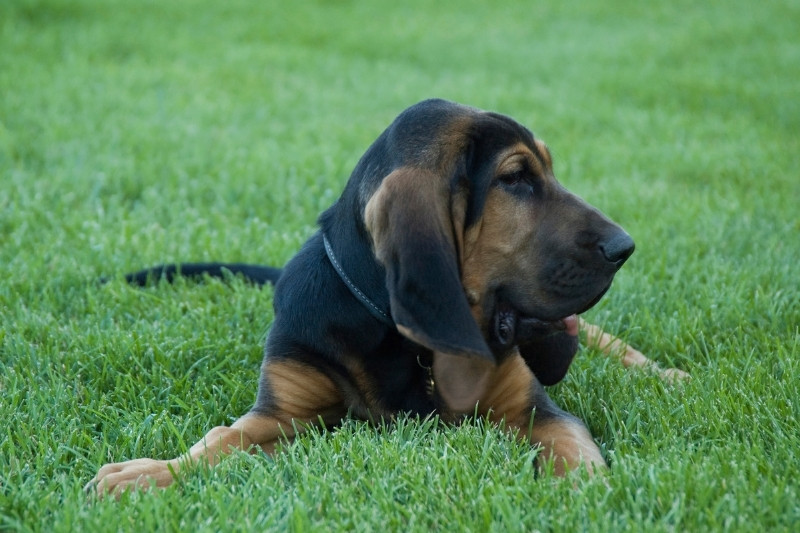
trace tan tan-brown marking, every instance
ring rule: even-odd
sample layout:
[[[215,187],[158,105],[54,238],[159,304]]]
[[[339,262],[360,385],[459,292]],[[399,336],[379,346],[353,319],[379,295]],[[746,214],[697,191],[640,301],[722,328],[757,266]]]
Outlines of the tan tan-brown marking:
[[[496,370],[494,363],[485,359],[474,358],[448,354],[434,351],[432,370],[438,392],[451,414],[455,415],[472,414],[479,399],[482,395]]]
[[[511,148],[506,150],[498,157],[499,163],[494,173],[497,176],[516,172],[524,169],[528,166],[532,166],[535,170],[541,170],[541,164],[535,158],[528,147],[521,143]]]
[[[542,449],[539,455],[540,464],[552,460],[555,475],[562,476],[584,464],[590,474],[594,474],[599,469],[606,469],[606,464],[598,448],[586,427],[577,421],[563,418],[555,418],[550,420],[540,421],[535,421],[532,427],[530,442],[534,444],[540,444]]]
[[[521,142],[501,152],[497,158],[498,163],[494,173],[497,176],[511,173],[528,168],[534,173],[543,176],[547,176],[552,175],[552,163],[548,149],[544,144],[537,140],[536,144],[542,157],[543,162],[531,152],[531,149]]]
[[[586,334],[586,347],[595,348],[605,355],[619,359],[626,368],[635,367],[655,372],[662,380],[672,383],[691,378],[689,374],[679,369],[673,368],[665,369],[628,344],[613,336],[606,333],[600,328],[581,319],[580,324],[580,330]]]
[[[535,221],[536,214],[531,212],[530,206],[495,187],[490,189],[485,202],[481,219],[467,230],[463,238],[462,282],[472,308],[474,317],[479,324],[483,323],[483,310],[480,304],[487,298],[494,280],[511,279],[524,280],[529,273],[537,270],[540,257],[529,252],[536,227]],[[541,163],[524,144],[519,143],[499,153],[496,159],[498,165],[494,172],[495,177],[521,169],[526,166],[546,179],[552,179],[549,156],[545,159],[549,165],[544,169]],[[536,291],[525,291],[532,294]]]
[[[451,176],[455,168],[454,166],[459,160],[460,155],[464,153],[465,146],[470,142],[466,134],[469,130],[474,118],[468,115],[465,115],[451,119],[450,123],[443,127],[437,140],[435,148],[431,149],[431,157],[427,166],[440,176]]]
[[[475,320],[481,325],[484,321],[482,314],[486,311],[479,305],[488,298],[495,280],[511,279],[524,280],[527,272],[535,271],[536,266],[530,264],[528,256],[519,252],[529,248],[534,229],[529,220],[531,215],[527,206],[505,193],[495,188],[490,191],[480,221],[467,230],[464,240],[465,244],[464,259],[462,265],[462,283],[467,294],[471,296],[470,303],[474,302],[472,310]]]
[[[499,423],[504,419],[511,426],[527,428],[532,413],[531,409],[532,405],[531,393],[534,376],[520,355],[516,354],[504,361],[498,366],[484,395],[479,402],[479,413],[483,416],[489,416],[492,421]]]
[[[267,378],[271,387],[271,391],[276,403],[277,412],[281,413],[288,419],[308,421],[331,410],[338,411],[344,411],[342,395],[334,382],[327,376],[318,370],[299,362],[291,360],[285,360],[276,362],[271,362],[266,366]]]

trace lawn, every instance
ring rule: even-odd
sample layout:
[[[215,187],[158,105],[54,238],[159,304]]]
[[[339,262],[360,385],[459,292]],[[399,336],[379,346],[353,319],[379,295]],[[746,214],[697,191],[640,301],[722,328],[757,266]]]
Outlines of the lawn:
[[[315,530],[456,531],[793,531],[800,527],[800,102],[800,4],[796,1],[660,2],[567,0],[558,2],[350,2],[4,0],[0,5],[0,421],[0,531],[300,531]],[[264,338],[272,320],[272,292],[234,280],[131,288],[118,276],[158,262],[219,259],[282,265],[314,230],[317,214],[335,200],[356,161],[373,139],[406,106],[433,95],[512,115],[550,144],[561,182],[620,222],[637,240],[637,249],[610,292],[586,317],[617,333],[663,365],[688,371],[694,379],[674,387],[585,349],[563,382],[549,390],[558,404],[585,420],[612,467],[606,479],[560,480],[533,468],[536,452],[479,420],[456,428],[408,418],[386,429],[351,421],[334,433],[311,433],[274,458],[236,454],[214,471],[199,469],[165,492],[128,495],[119,502],[93,500],[81,491],[102,463],[138,457],[166,458],[185,450],[214,425],[230,423],[253,404]]]

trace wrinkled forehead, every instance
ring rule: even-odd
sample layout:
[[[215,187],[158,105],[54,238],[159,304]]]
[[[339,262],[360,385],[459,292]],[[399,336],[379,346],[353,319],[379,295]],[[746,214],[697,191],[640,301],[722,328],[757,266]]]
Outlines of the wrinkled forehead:
[[[550,152],[545,143],[538,139],[534,139],[532,146],[522,142],[516,143],[501,151],[495,156],[496,175],[509,174],[522,170],[529,169],[540,174],[546,174],[552,167],[552,160]]]

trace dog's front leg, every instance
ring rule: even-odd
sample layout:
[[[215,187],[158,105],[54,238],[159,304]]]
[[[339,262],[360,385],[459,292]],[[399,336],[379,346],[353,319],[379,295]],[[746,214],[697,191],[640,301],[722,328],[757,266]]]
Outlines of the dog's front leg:
[[[563,476],[572,471],[584,466],[591,476],[606,470],[607,466],[599,450],[587,428],[579,419],[559,409],[554,413],[537,406],[529,438],[532,444],[542,446],[537,458],[540,467],[544,468],[551,460],[553,465],[553,473],[558,476]]]
[[[230,454],[232,450],[257,450],[261,448],[268,452],[273,452],[274,444],[283,436],[290,438],[294,435],[294,424],[282,424],[274,417],[249,414],[237,420],[231,427],[218,426],[212,429],[184,455],[170,460],[157,460],[146,458],[136,459],[118,463],[107,464],[100,469],[95,477],[87,484],[86,489],[96,491],[99,496],[110,494],[117,498],[127,489],[148,489],[152,487],[162,488],[171,484],[183,469],[199,462],[214,466],[226,455]]]
[[[666,382],[675,382],[690,378],[689,374],[677,368],[664,369],[657,363],[623,341],[605,332],[599,327],[580,319],[580,330],[586,334],[586,346],[590,348],[596,348],[605,355],[618,358],[626,368],[636,367],[654,371]]]
[[[542,448],[537,458],[540,468],[552,461],[554,474],[560,476],[584,466],[591,475],[606,469],[606,464],[588,429],[579,419],[557,407],[547,394],[544,388],[525,363],[520,355],[510,357],[498,367],[479,407],[479,414],[490,417],[494,421],[505,424],[519,438]]]
[[[96,492],[101,498],[108,493],[118,498],[126,489],[137,489],[162,488],[170,485],[183,470],[198,463],[214,466],[233,450],[261,451],[273,453],[277,444],[284,439],[289,439],[313,425],[328,425],[338,422],[346,413],[339,390],[328,376],[310,366],[288,360],[273,362],[268,361],[263,365],[258,399],[252,411],[240,418],[230,427],[221,426],[213,428],[184,455],[169,460],[139,459],[104,465],[86,486],[86,490]]]

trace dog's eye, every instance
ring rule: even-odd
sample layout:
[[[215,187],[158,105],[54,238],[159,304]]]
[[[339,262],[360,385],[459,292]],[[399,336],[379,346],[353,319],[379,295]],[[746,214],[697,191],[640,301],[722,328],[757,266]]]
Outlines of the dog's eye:
[[[534,178],[526,170],[519,170],[511,173],[500,175],[497,179],[500,185],[515,194],[531,195],[535,194]]]
[[[498,177],[498,181],[499,181],[505,185],[512,186],[516,185],[525,178],[525,173],[521,170],[502,175]]]

